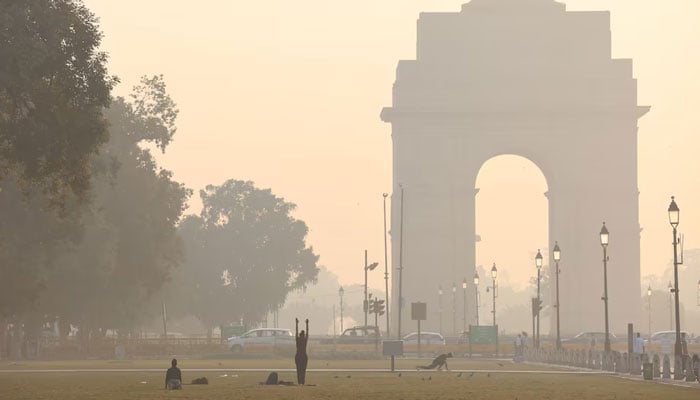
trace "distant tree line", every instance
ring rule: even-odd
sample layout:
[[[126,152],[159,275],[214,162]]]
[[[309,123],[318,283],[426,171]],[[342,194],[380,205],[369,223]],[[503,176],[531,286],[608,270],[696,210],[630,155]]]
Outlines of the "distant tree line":
[[[128,98],[111,96],[112,87],[119,81],[106,72],[107,55],[98,50],[102,36],[95,16],[78,0],[29,0],[0,2],[0,357],[9,355],[18,344],[35,341],[46,326],[57,326],[61,338],[73,332],[84,341],[105,335],[110,330],[124,336],[135,335],[143,325],[159,315],[161,302],[166,300],[174,314],[193,315],[209,328],[236,321],[255,322],[284,303],[288,293],[316,281],[318,256],[306,245],[307,225],[291,216],[295,205],[246,181],[230,180],[219,186],[210,185],[200,192],[204,207],[200,215],[183,215],[192,191],[174,180],[171,172],[159,167],[149,147],[165,152],[175,136],[178,110],[168,94],[163,76],[144,77]]]

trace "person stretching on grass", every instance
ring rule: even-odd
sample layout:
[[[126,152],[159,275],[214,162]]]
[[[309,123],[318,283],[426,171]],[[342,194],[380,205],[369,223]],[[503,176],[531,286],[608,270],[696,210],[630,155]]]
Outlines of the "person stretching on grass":
[[[165,380],[165,388],[168,390],[178,390],[182,389],[182,378],[180,369],[177,366],[177,359],[172,359],[171,363],[172,367],[167,370]]]
[[[452,351],[446,354],[442,354],[435,358],[431,364],[426,366],[419,366],[415,367],[420,370],[421,369],[433,369],[437,367],[437,370],[441,370],[443,367],[447,370],[449,370],[447,363],[447,358],[452,358],[453,356]]]
[[[309,320],[305,319],[306,325],[306,332],[303,330],[299,333],[299,321],[296,317],[296,350],[295,361],[297,373],[297,381],[299,385],[305,385],[305,378],[308,361],[308,356],[306,352],[307,348],[309,329]]]

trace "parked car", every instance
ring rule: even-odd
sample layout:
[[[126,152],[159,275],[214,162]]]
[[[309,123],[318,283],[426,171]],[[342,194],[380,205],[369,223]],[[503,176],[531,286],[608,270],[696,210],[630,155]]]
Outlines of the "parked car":
[[[659,350],[663,353],[671,353],[676,340],[676,331],[660,331],[652,334],[649,340],[644,343],[651,349]],[[681,331],[681,340],[685,339],[686,341],[690,340],[690,335],[685,331]]]
[[[561,340],[563,345],[574,345],[579,346],[584,345],[587,347],[592,346],[590,345],[599,346],[604,345],[605,341],[605,332],[582,332],[571,338],[565,338]],[[617,341],[617,337],[611,331],[609,337],[611,343],[615,343]]]
[[[382,336],[377,326],[357,326],[351,328],[345,329],[342,334],[338,338],[338,343],[371,343],[375,341]]]
[[[440,333],[432,332],[420,332],[420,341],[421,345],[445,345],[445,341],[444,337]],[[417,332],[413,332],[408,334],[403,337],[404,345],[417,345],[419,336]]]
[[[231,351],[236,352],[241,352],[249,348],[260,347],[268,348],[279,345],[284,346],[295,346],[295,338],[290,329],[270,328],[260,328],[251,330],[240,336],[234,336],[227,339],[228,345]]]

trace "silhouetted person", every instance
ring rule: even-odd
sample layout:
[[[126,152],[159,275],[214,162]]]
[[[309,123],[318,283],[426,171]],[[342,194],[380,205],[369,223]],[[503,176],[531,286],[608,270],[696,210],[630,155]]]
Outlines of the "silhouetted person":
[[[637,332],[635,339],[634,337],[633,345],[633,349],[634,353],[639,354],[643,354],[644,352],[644,339],[642,338],[641,337],[639,332]]]
[[[177,359],[172,359],[171,363],[172,367],[167,370],[165,380],[165,388],[169,390],[177,390],[182,389],[182,378],[180,369],[177,366]]]
[[[439,356],[435,358],[431,364],[427,366],[418,366],[415,368],[420,369],[433,369],[437,367],[437,370],[441,370],[443,367],[447,370],[449,370],[447,363],[447,358],[452,358],[453,356],[452,352],[447,353],[439,355]]]
[[[298,318],[295,318],[296,324],[295,335],[296,333],[296,350],[295,361],[297,372],[297,380],[299,385],[305,385],[305,377],[308,361],[308,357],[306,352],[309,332],[309,320],[305,319],[306,325],[306,333],[303,329],[300,333],[298,328],[299,322]]]

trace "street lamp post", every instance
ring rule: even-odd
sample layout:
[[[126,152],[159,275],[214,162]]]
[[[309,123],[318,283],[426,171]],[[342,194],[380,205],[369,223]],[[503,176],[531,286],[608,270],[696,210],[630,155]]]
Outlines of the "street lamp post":
[[[697,305],[700,306],[700,280],[698,280],[698,284],[697,301]]]
[[[647,289],[648,309],[648,328],[649,340],[651,340],[651,323],[652,319],[651,308],[651,303],[652,289],[650,285],[649,285]]]
[[[493,282],[491,287],[493,294],[493,307],[492,311],[493,315],[493,326],[496,326],[496,302],[497,292],[496,294],[497,288],[496,283],[497,271],[495,263],[494,263],[491,270],[492,282]]]
[[[342,334],[344,330],[343,323],[343,302],[344,290],[342,286],[339,288],[340,306],[340,330],[341,334]]]
[[[669,313],[668,311],[669,317],[669,330],[673,330],[673,305],[672,307],[673,301],[673,286],[671,282],[669,281],[667,286],[669,295],[668,300],[669,298]]]
[[[600,232],[600,242],[603,249],[604,282],[604,295],[601,299],[604,301],[605,313],[605,347],[604,347],[606,354],[610,353],[611,349],[610,345],[609,328],[608,302],[607,279],[607,263],[608,259],[607,254],[607,247],[609,243],[609,232],[605,225],[604,221],[602,228]]]
[[[678,380],[683,378],[681,363],[682,356],[682,351],[680,330],[679,307],[679,293],[678,270],[679,260],[678,262],[677,246],[678,242],[677,233],[677,227],[679,223],[679,209],[672,195],[672,200],[668,208],[669,221],[673,229],[674,281],[673,291],[675,300],[675,328],[676,336],[674,356],[674,379]]]
[[[559,262],[561,258],[561,252],[557,242],[555,240],[555,246],[553,250],[553,257],[555,262],[556,274],[556,311],[557,321],[556,330],[557,334],[556,339],[556,348],[561,349],[560,324],[560,311],[559,288]]]
[[[443,307],[442,300],[443,290],[441,285],[439,285],[438,291],[439,311],[439,331],[442,335],[443,333]]]
[[[368,265],[368,261],[367,250],[365,250],[364,255],[364,301],[363,305],[364,313],[364,326],[367,326],[368,314],[369,307],[368,290],[368,271],[374,270],[378,265],[377,261]]]
[[[467,332],[467,282],[466,278],[464,278],[462,283],[463,293],[463,332]]]
[[[537,305],[536,320],[537,318],[536,334],[532,334],[535,336],[535,347],[538,348],[540,347],[540,307],[541,309],[540,292],[541,270],[543,262],[543,258],[538,248],[538,252],[535,258],[535,260],[537,271]]]
[[[476,318],[476,326],[479,326],[479,291],[478,287],[479,283],[479,276],[477,271],[474,276],[473,280],[475,287],[475,292]]]
[[[456,290],[457,290],[455,281],[453,283],[452,289],[453,305],[452,313],[453,319],[453,334],[455,335],[457,334],[456,323]]]
[[[384,238],[384,250],[385,272],[385,299],[386,327],[386,336],[390,337],[389,297],[388,284],[389,277],[388,268],[388,261],[387,238],[387,224],[386,201],[389,193],[383,193],[383,214],[384,230],[383,234]]]

